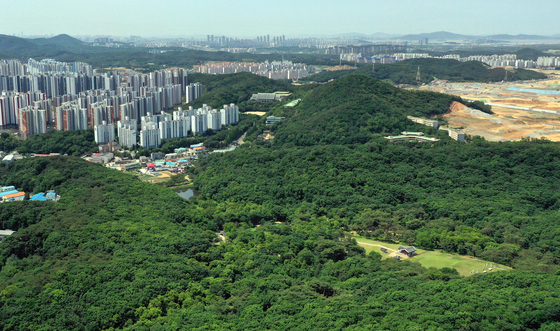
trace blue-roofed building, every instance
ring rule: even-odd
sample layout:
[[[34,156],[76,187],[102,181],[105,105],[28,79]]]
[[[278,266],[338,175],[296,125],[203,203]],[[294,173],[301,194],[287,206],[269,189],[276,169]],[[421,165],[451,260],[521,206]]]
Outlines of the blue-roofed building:
[[[61,197],[54,192],[56,191],[49,191],[46,195],[46,200],[49,201],[58,201],[60,198]]]
[[[199,143],[199,144],[190,145],[190,148],[203,147],[203,143]]]
[[[30,201],[45,201],[47,200],[45,194],[46,193],[40,193],[33,195],[30,199]]]
[[[16,190],[10,190],[12,191],[1,192],[0,195],[0,199],[5,196],[8,195],[16,193],[18,193],[18,191]]]
[[[56,191],[50,191],[46,193],[43,192],[39,193],[38,193],[34,195],[30,198],[30,201],[58,201],[60,198],[61,197],[54,192]]]

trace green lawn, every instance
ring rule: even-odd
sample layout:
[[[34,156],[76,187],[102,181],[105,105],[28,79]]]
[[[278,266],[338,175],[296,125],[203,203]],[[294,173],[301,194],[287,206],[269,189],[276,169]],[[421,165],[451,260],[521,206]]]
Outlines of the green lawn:
[[[485,271],[490,272],[498,271],[502,270],[494,267],[490,271],[488,266],[485,265],[492,263],[472,256],[466,256],[438,251],[429,251],[418,249],[418,255],[408,259],[408,261],[421,263],[420,264],[427,268],[433,267],[438,268],[448,267],[457,269],[462,276],[472,276],[471,270],[478,271],[481,275]],[[365,249],[367,254],[372,251],[381,253],[379,245],[389,249],[389,253],[391,250],[397,250],[400,245],[398,244],[391,244],[359,237],[355,237],[359,245]],[[381,254],[387,259],[387,254]],[[506,267],[504,268],[511,269]]]
[[[387,248],[389,252],[398,250],[398,247],[402,244],[392,244],[374,240],[362,238],[363,237],[355,237],[359,245],[366,249],[366,253],[373,251],[380,253],[381,246]],[[420,254],[427,251],[421,249],[417,249],[418,254]],[[405,245],[403,246],[407,246],[409,245]]]

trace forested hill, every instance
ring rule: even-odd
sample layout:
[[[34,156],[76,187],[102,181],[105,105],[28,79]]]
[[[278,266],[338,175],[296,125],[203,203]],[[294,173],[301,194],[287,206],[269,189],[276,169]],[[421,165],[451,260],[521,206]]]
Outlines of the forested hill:
[[[351,75],[318,87],[308,93],[302,102],[292,113],[287,110],[287,118],[278,127],[274,144],[293,144],[299,146],[309,146],[319,144],[345,144],[364,143],[382,135],[396,135],[403,131],[422,131],[431,130],[428,127],[414,123],[406,118],[407,115],[426,117],[443,114],[447,112],[452,101],[460,101],[459,97],[431,92],[411,91],[397,88],[389,84],[370,77],[359,75]],[[437,135],[437,130],[433,130],[429,132]]]
[[[458,276],[454,269],[425,269],[415,262],[399,263],[391,259],[382,261],[377,253],[367,255],[341,228],[345,212],[342,206],[329,220],[304,204],[296,211],[266,203],[202,200],[189,204],[167,189],[141,182],[132,176],[73,158],[56,157],[45,159],[28,159],[9,164],[0,164],[0,183],[31,191],[54,189],[63,197],[58,203],[24,201],[0,204],[1,227],[16,229],[18,233],[0,242],[0,326],[5,330],[182,330],[194,329],[237,330],[290,329],[423,330],[433,328],[449,330],[466,329],[478,330],[529,329],[556,330],[559,326],[560,276],[517,271],[480,275],[467,279]],[[226,242],[221,242],[214,232],[227,231]],[[364,221],[386,216],[363,214]],[[475,238],[464,228],[458,228],[468,238]],[[274,224],[280,220],[290,224]]]
[[[348,70],[324,72],[309,76],[301,80],[305,81],[326,82],[330,80],[353,74],[364,74],[382,80],[386,80],[396,84],[408,84],[413,85],[418,84],[416,80],[418,68],[420,66],[421,76],[421,83],[428,83],[435,79],[446,80],[453,82],[495,82],[504,80],[505,76],[505,69],[501,68],[490,68],[486,65],[480,62],[461,62],[450,59],[412,59],[390,64],[375,64],[375,70],[373,70],[372,65],[364,65],[355,70]],[[512,81],[519,80],[542,79],[546,78],[546,75],[533,71],[522,69],[516,69],[512,70],[508,70],[508,80]]]
[[[279,91],[283,91],[294,92],[294,86],[284,81],[277,80],[273,80],[246,72],[233,74],[223,75],[197,74],[190,74],[188,77],[190,83],[200,82],[203,87],[203,96],[187,105],[198,108],[205,104],[218,109],[225,104],[234,103],[239,107],[241,111],[254,110],[258,105],[253,102],[249,102],[252,95],[258,93],[269,93]]]

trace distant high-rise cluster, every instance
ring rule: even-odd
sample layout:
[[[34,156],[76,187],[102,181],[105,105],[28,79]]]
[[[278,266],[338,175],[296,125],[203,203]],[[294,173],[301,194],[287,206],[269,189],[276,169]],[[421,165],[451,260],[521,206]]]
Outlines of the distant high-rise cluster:
[[[266,61],[262,63],[230,62],[208,64],[196,67],[194,69],[201,73],[216,74],[227,74],[243,72],[249,72],[272,79],[298,79],[308,76],[310,72],[313,72],[313,67],[304,64],[294,63],[290,61],[276,61],[270,62]]]
[[[385,64],[398,62],[410,59],[421,58],[451,59],[463,62],[472,61],[478,61],[491,66],[511,66],[519,68],[541,68],[552,67],[556,64],[560,65],[560,57],[558,61],[554,62],[553,58],[540,58],[537,61],[517,59],[517,55],[513,54],[495,55],[488,56],[486,55],[478,55],[463,57],[457,54],[449,54],[442,56],[432,56],[427,53],[397,53],[389,55],[364,56],[360,53],[346,53],[341,55],[341,60],[362,63],[380,63]]]
[[[38,61],[33,59],[29,59],[27,64],[28,72],[31,74],[52,73],[71,73],[86,74],[92,77],[93,73],[93,67],[87,63],[79,62],[69,63],[61,62],[51,59],[45,59]]]
[[[232,37],[209,35],[207,35],[206,44],[210,46],[251,46],[282,46],[286,44],[286,39],[285,35],[279,36],[271,36],[269,35],[257,36],[256,39],[241,39]],[[196,45],[201,44],[198,42],[192,41],[186,45]]]
[[[328,45],[326,51],[325,49],[325,54],[333,55],[348,54],[362,54],[366,56],[391,51],[406,51],[408,45],[399,43],[391,44],[384,43],[382,44],[376,44],[353,46],[355,45]]]
[[[560,67],[560,57],[539,57],[536,62],[536,66],[543,68],[556,68]]]
[[[479,55],[471,56],[458,59],[463,62],[472,61],[479,61],[491,66],[511,66],[521,68],[535,68],[539,65],[536,61],[528,60],[517,59],[517,54],[505,54],[503,55],[490,55],[492,56]]]
[[[44,111],[45,116],[33,117],[38,120],[45,120],[44,127],[53,122],[57,130],[82,130],[93,127],[100,141],[112,138],[106,134],[102,135],[101,129],[109,131],[108,127],[127,117],[131,121],[140,122],[141,117],[149,114],[159,114],[182,103],[182,97],[188,84],[187,72],[180,68],[156,71],[148,74],[109,72],[101,74],[94,73],[91,65],[82,62],[66,63],[48,59],[39,61],[30,58],[26,64],[16,60],[0,60],[0,126],[18,125],[23,138],[33,134],[42,133],[41,130],[32,130],[21,128],[20,109],[31,106]]]
[[[51,100],[48,100],[45,94],[40,92],[25,92],[27,93],[18,92],[2,91],[0,95],[0,126],[19,125],[19,109],[29,106],[33,106],[46,111],[46,120],[48,121],[52,120],[50,114],[52,110],[52,104]]]

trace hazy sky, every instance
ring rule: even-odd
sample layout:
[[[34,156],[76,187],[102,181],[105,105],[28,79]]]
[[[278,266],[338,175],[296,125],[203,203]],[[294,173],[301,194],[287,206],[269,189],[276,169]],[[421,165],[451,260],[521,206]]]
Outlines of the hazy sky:
[[[517,34],[538,34],[545,35],[560,34],[560,0],[396,0],[392,1],[362,0],[290,0],[272,1],[240,0],[157,0],[153,1],[137,0],[19,0],[2,3],[3,14],[0,23],[0,33],[33,35],[42,34],[96,35],[185,36],[210,34],[237,37],[252,37],[265,34],[284,35],[288,38],[303,35],[328,35],[354,32],[370,34],[377,32],[404,34],[443,31],[465,34],[483,35],[504,33]]]

